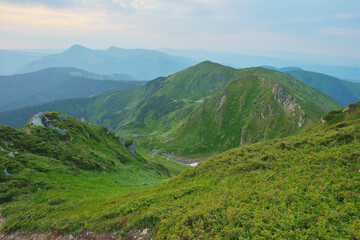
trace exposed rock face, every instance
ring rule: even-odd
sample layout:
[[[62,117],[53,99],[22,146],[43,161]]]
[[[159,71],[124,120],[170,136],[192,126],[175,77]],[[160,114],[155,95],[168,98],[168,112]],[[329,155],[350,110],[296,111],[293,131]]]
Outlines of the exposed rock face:
[[[217,115],[221,109],[221,108],[223,105],[226,99],[226,95],[223,95],[218,104],[218,106],[216,110]]]
[[[288,93],[288,92],[283,89],[277,84],[275,84],[272,91],[274,94],[274,99],[279,102],[284,110],[292,112],[295,111],[295,107],[299,105],[298,104],[295,98]]]
[[[51,129],[57,131],[58,135],[63,137],[67,135],[69,131],[68,129],[61,129],[58,127],[53,126],[53,123],[57,120],[51,120],[44,115],[44,113],[39,113],[35,115],[34,116],[30,121],[29,124],[31,126],[35,126],[46,127]],[[61,114],[58,114],[58,117],[62,120],[66,120],[67,118],[67,117]]]
[[[131,154],[135,157],[137,157],[136,147],[135,143],[135,139],[130,146],[128,148]]]
[[[240,146],[241,146],[245,145],[244,134],[245,130],[243,126],[241,135]]]
[[[297,102],[297,100],[286,91],[277,84],[275,84],[272,91],[274,94],[274,99],[280,103],[282,108],[283,109],[294,116],[295,116],[295,110],[298,109],[298,111],[301,115],[297,124],[298,128],[302,127],[305,123],[306,122],[305,113],[303,109],[301,107]]]
[[[348,106],[342,110],[343,113],[349,111],[350,109],[350,107]]]
[[[123,138],[119,137],[118,140],[123,146],[125,146],[125,142]]]
[[[300,128],[301,127],[305,124],[306,118],[304,116],[300,116],[298,123],[298,127]]]

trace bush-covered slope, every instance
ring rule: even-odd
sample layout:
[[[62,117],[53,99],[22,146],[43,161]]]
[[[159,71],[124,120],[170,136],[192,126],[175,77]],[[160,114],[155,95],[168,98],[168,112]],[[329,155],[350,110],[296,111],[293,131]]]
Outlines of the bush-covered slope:
[[[8,218],[3,227],[5,231],[24,230],[54,230],[76,232],[86,231],[107,232],[116,232],[124,235],[131,230],[148,228],[153,239],[292,239],[359,239],[360,225],[359,195],[360,179],[360,116],[358,103],[340,111],[330,113],[324,116],[324,120],[300,136],[265,141],[233,149],[218,155],[200,164],[196,167],[185,171],[178,176],[153,188],[125,196],[104,200],[100,203],[84,205],[73,204],[71,210],[64,208],[60,213],[57,207],[60,203],[50,201],[47,195],[39,199],[25,199],[21,202],[4,206],[1,212]]]
[[[30,210],[29,202],[34,207],[38,208],[38,217],[43,216],[51,216],[52,221],[56,221],[58,215],[63,211],[73,211],[74,206],[83,206],[90,203],[94,204],[101,199],[107,199],[137,190],[146,188],[177,174],[187,167],[157,158],[151,158],[145,159],[141,156],[126,147],[122,139],[116,136],[106,128],[101,126],[93,126],[76,119],[54,112],[40,114],[31,119],[23,130],[19,130],[4,126],[0,126],[0,204],[1,212],[7,216],[6,209],[26,207]],[[17,209],[17,214],[8,217],[10,225],[12,217],[20,222],[30,216],[21,210]],[[69,216],[62,216],[63,220],[69,221]],[[9,228],[17,228],[17,223]],[[45,209],[50,206],[53,210]],[[32,228],[30,223],[27,228]],[[44,207],[37,206],[38,203]]]
[[[354,83],[345,81],[334,77],[319,73],[307,71],[290,71],[286,73],[311,86],[326,94],[342,105],[345,106],[349,104],[354,103],[360,100],[360,83]]]

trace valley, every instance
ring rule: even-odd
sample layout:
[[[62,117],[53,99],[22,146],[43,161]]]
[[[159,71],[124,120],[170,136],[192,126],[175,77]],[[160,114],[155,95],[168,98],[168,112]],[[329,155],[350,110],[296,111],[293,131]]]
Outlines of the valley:
[[[14,119],[20,120],[18,124],[12,126],[21,128],[30,117],[38,112],[49,111],[57,111],[79,118],[83,118],[92,124],[105,125],[120,135],[126,138],[133,138],[133,134],[141,135],[137,138],[137,143],[148,152],[156,151],[158,155],[178,161],[197,162],[228,149],[264,140],[295,135],[317,122],[324,113],[342,107],[338,103],[319,91],[288,75],[274,70],[259,68],[237,69],[206,61],[166,77],[161,77],[146,83],[146,85],[128,90],[118,91],[89,98],[58,101],[33,107],[0,113],[0,120],[6,118],[15,123]]]
[[[27,0],[0,0],[0,240],[216,240],[271,239],[360,240],[360,1],[322,0],[287,1],[263,0],[256,1],[208,0],[181,1],[145,0],[69,0],[63,1]]]

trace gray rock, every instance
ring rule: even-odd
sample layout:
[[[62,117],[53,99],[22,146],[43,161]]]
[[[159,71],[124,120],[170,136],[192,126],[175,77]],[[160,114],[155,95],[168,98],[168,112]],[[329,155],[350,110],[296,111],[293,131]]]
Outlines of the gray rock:
[[[14,158],[15,156],[13,152],[11,152],[7,155],[11,158]]]
[[[69,132],[69,130],[67,129],[61,129],[58,127],[53,126],[53,123],[57,120],[51,120],[45,116],[44,117],[44,113],[41,112],[37,114],[30,120],[29,125],[31,126],[35,126],[46,127],[56,131],[58,134],[58,135],[62,137],[67,135]],[[59,114],[58,117],[63,120],[66,119],[67,119],[67,117],[61,114]]]
[[[306,118],[304,116],[300,116],[298,123],[298,128],[302,127],[305,123],[306,122]]]
[[[62,137],[67,135],[69,131],[70,130],[66,129],[63,130],[57,127],[55,127],[51,129],[56,130],[59,136],[63,136]]]
[[[274,94],[274,99],[280,103],[282,108],[285,110],[292,112],[296,111],[295,110],[295,107],[299,105],[298,104],[295,98],[288,93],[288,92],[281,88],[281,86],[277,84],[275,84],[272,91]]]
[[[135,139],[130,146],[128,148],[131,154],[135,157],[137,157],[136,147],[135,143]]]
[[[350,109],[350,107],[348,106],[342,110],[343,113],[349,111]]]
[[[0,145],[0,150],[3,151],[4,151],[4,147],[3,149]]]
[[[62,114],[58,114],[58,116],[61,120],[65,120],[68,118],[66,116]]]
[[[39,113],[34,115],[30,121],[29,124],[31,126],[37,126],[44,127],[43,120],[43,113],[41,112]]]
[[[6,168],[4,170],[4,175],[7,176],[11,175],[10,172],[9,174]]]
[[[123,146],[125,146],[125,142],[123,138],[119,137],[118,140]]]

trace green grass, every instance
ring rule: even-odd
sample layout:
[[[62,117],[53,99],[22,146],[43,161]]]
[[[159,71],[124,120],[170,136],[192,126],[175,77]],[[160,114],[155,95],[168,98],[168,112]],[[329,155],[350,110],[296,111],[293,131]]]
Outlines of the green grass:
[[[7,226],[2,230],[11,231],[18,229],[26,231],[40,230],[45,231],[55,228],[64,232],[76,231],[79,226],[76,222],[68,219],[81,219],[84,214],[91,213],[103,204],[131,193],[146,189],[167,179],[178,174],[188,167],[164,160],[158,157],[147,160],[138,154],[136,158],[132,156],[127,148],[121,144],[117,137],[106,128],[101,126],[92,126],[70,117],[62,117],[60,113],[44,113],[43,116],[49,119],[52,125],[61,129],[69,130],[66,136],[60,137],[56,131],[49,128],[26,125],[23,131],[0,125],[0,210],[7,220]],[[33,224],[35,220],[41,221],[41,227]],[[5,176],[5,168],[10,175]],[[47,220],[42,218],[46,216]]]
[[[79,170],[76,174],[65,169],[52,173],[39,172],[34,176],[34,181],[46,176],[47,181],[57,184],[47,189],[42,187],[32,194],[21,195],[9,203],[2,205],[1,212],[7,219],[2,230],[9,231],[54,231],[78,233],[88,231],[99,233],[115,233],[120,236],[125,236],[130,230],[149,228],[152,239],[312,239],[356,239],[360,237],[360,203],[359,199],[360,177],[360,135],[359,104],[350,105],[349,111],[338,111],[332,120],[317,124],[300,136],[265,141],[229,150],[210,159],[193,168],[183,171],[177,176],[167,181],[163,181],[166,177],[160,175],[154,179],[152,168],[140,173],[137,166],[127,166],[111,172]],[[176,175],[183,168],[168,162],[165,166]],[[156,157],[151,164],[164,163],[162,159]]]

